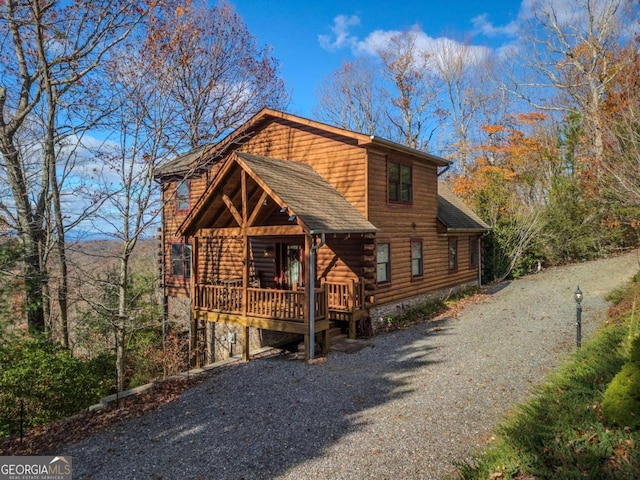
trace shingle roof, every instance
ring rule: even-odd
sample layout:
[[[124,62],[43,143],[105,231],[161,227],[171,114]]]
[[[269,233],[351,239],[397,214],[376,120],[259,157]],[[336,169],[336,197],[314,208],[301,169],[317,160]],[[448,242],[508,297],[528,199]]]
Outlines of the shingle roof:
[[[287,206],[290,212],[294,214],[314,233],[359,233],[376,232],[377,228],[372,224],[332,186],[309,165],[301,162],[288,161],[240,152],[236,152],[239,162],[248,170],[263,181]]]
[[[438,186],[438,219],[448,230],[455,231],[487,231],[491,228],[468,207],[443,183],[439,181]]]
[[[205,145],[165,163],[157,168],[155,176],[158,178],[185,175],[193,168],[203,168],[225,155],[230,148],[236,148],[249,138],[265,124],[278,119],[318,129],[325,132],[354,140],[363,147],[382,147],[408,154],[421,159],[434,163],[438,166],[446,166],[452,162],[423,151],[413,149],[377,136],[364,134],[275,110],[264,108],[216,144]]]
[[[213,146],[211,145],[203,145],[187,153],[166,162],[156,168],[155,173],[156,178],[176,175],[183,175],[196,165],[198,160]]]

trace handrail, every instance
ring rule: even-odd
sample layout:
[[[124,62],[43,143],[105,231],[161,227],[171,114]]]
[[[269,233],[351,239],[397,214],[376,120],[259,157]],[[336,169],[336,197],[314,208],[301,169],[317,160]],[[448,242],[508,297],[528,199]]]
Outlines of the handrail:
[[[246,314],[249,316],[298,322],[304,322],[305,294],[304,290],[293,291],[250,287],[247,291],[247,303]],[[242,314],[243,287],[195,284],[194,309],[221,313]],[[316,319],[324,319],[327,315],[324,289],[315,289],[315,297]]]
[[[364,282],[360,279],[357,281],[353,280],[350,282],[339,282],[325,281],[324,284],[327,288],[328,304],[330,310],[348,312],[363,308],[364,303],[363,300],[364,297],[363,292]]]

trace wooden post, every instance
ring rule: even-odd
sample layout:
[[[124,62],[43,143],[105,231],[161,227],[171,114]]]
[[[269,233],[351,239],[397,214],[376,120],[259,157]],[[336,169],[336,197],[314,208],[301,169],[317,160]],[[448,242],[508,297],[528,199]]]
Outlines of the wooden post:
[[[305,266],[304,270],[305,274],[304,283],[305,284],[303,306],[304,304],[304,323],[306,327],[306,333],[304,337],[305,349],[305,361],[310,360],[310,353],[312,348],[315,348],[315,332],[310,332],[310,308],[311,303],[310,298],[313,298],[315,286],[315,279],[311,277],[310,259],[311,253],[311,248],[313,245],[312,238],[310,234],[305,233],[305,241],[304,262]]]
[[[250,348],[249,347],[249,327],[243,326],[242,329],[242,342],[243,346],[242,351],[242,360],[244,361],[248,361],[249,359]]]
[[[243,169],[241,173],[242,217],[242,223],[241,227],[243,240],[243,277],[242,282],[243,286],[242,295],[242,316],[246,318],[247,312],[249,273],[249,251],[248,222],[248,198],[246,172]],[[242,327],[243,335],[243,350],[242,357],[243,361],[249,361],[250,341],[250,334],[249,327]]]
[[[195,294],[195,285],[194,270],[196,263],[194,248],[197,243],[197,237],[193,237],[193,239],[190,262],[191,273],[189,281],[189,297],[190,303],[189,308],[190,312],[189,327],[189,349],[188,366],[190,367],[192,363],[192,355],[196,348],[197,344],[197,334],[196,336],[197,324]],[[188,238],[184,238],[183,251],[183,256],[185,252],[187,244],[190,240]]]
[[[325,329],[322,333],[322,352],[325,356],[329,353],[330,349],[330,329]],[[326,282],[323,287],[324,299],[324,307],[325,317],[328,321],[329,317],[328,292],[328,287]]]

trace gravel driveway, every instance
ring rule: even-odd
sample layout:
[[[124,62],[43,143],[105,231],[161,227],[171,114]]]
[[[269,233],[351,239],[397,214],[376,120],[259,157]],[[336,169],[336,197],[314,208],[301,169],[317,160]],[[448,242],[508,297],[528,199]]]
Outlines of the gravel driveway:
[[[526,398],[528,390],[575,348],[575,304],[572,295],[578,283],[584,293],[583,336],[588,337],[604,319],[607,305],[602,296],[629,279],[639,269],[638,251],[614,258],[548,270],[495,288],[486,297],[466,307],[460,316],[414,326],[409,330],[376,336],[364,350],[350,354],[333,352],[325,365],[309,366],[286,355],[257,360],[211,373],[207,379],[174,402],[140,418],[112,427],[59,453],[73,456],[74,479],[439,479],[453,472],[452,462],[466,457],[489,440],[491,430],[514,405]]]

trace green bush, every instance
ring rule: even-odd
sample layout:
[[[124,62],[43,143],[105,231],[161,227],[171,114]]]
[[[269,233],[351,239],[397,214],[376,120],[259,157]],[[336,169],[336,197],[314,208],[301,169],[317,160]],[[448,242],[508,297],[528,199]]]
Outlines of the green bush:
[[[637,428],[640,427],[640,363],[634,362],[629,362],[624,365],[621,370],[614,378],[605,391],[602,408],[603,415],[609,423],[623,427]]]
[[[602,408],[603,414],[609,423],[624,427],[636,428],[640,427],[640,337],[635,337],[630,344],[629,354],[627,362],[609,384],[604,394]]]
[[[43,336],[26,339],[18,339],[0,346],[0,362],[4,367],[0,373],[0,437],[18,433],[20,424],[21,403],[24,407],[23,414],[23,423],[25,428],[42,424],[78,413],[109,393],[113,388],[115,377],[113,370],[113,357],[107,354],[85,361],[72,357],[68,351]]]

